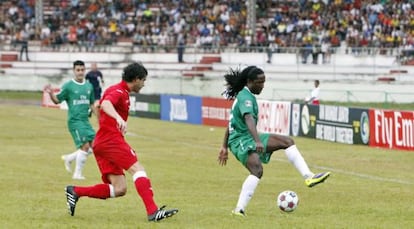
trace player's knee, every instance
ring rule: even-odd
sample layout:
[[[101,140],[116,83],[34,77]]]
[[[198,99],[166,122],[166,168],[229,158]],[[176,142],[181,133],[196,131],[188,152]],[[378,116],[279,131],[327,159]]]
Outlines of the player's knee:
[[[258,164],[250,166],[250,170],[251,174],[255,176],[260,179],[263,175],[263,166],[262,168],[261,164]]]
[[[295,144],[294,140],[292,138],[288,137],[287,136],[285,142],[286,148],[287,148]]]
[[[127,190],[126,186],[122,186],[124,187],[115,187],[115,196],[119,197],[122,196],[126,195],[127,191]]]
[[[260,180],[263,175],[263,168],[259,169],[256,173],[257,174],[252,174],[254,175],[258,178],[259,178]]]

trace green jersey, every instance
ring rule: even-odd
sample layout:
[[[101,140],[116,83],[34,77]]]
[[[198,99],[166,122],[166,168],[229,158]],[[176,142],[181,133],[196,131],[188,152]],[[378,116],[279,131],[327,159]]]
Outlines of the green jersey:
[[[61,89],[61,90],[56,96],[60,102],[66,101],[68,108],[68,124],[69,128],[76,126],[79,124],[81,125],[87,123],[89,124],[88,112],[91,104],[93,104],[95,99],[92,86],[89,82],[85,81],[82,83],[77,82],[73,79],[64,84]]]
[[[256,125],[258,120],[258,107],[257,102],[255,96],[251,93],[247,87],[244,87],[238,94],[233,104],[230,112],[229,131],[229,142],[237,138],[242,136],[251,135],[246,124],[244,119],[244,115],[250,113],[254,118]]]
[[[229,128],[228,146],[233,154],[242,164],[246,166],[249,154],[250,154],[256,150],[256,143],[247,126],[244,119],[244,115],[248,114],[252,115],[255,123],[257,126],[258,118],[258,110],[259,112],[257,101],[254,95],[250,91],[246,86],[238,94],[234,102],[230,113]],[[267,146],[270,135],[266,133],[260,133],[258,137],[262,143],[265,149],[267,149]],[[270,159],[272,152],[265,152],[259,154],[260,160],[264,163],[268,163]]]

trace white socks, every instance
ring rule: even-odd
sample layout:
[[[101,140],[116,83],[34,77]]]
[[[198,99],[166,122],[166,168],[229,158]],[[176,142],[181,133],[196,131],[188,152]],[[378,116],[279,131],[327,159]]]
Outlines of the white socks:
[[[84,179],[83,174],[82,176],[82,171],[85,165],[85,163],[87,159],[88,153],[80,149],[76,152],[78,152],[76,156],[76,164],[75,171],[73,175],[73,178],[76,179]]]
[[[74,152],[69,154],[64,155],[65,159],[66,160],[70,162],[71,162],[76,159],[78,152],[82,150],[79,149]]]
[[[291,146],[285,150],[285,153],[288,159],[295,167],[299,172],[305,179],[313,176],[313,174],[310,170],[307,164],[295,145],[293,145]]]
[[[134,173],[132,177],[133,177],[133,181],[135,182],[138,178],[143,177],[147,177],[147,175],[145,171],[136,171],[138,172]]]
[[[259,178],[253,175],[249,175],[244,182],[242,186],[242,190],[241,190],[235,211],[238,211],[243,210],[243,212],[245,208],[251,199],[258,184],[260,180]]]

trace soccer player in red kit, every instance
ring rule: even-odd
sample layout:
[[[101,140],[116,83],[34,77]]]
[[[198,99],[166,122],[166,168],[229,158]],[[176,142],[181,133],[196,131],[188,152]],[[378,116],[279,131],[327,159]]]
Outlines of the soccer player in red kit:
[[[164,209],[165,206],[158,208],[153,198],[153,193],[150,181],[142,165],[140,164],[134,151],[125,140],[124,136],[127,128],[127,121],[130,103],[129,96],[130,91],[138,93],[144,86],[148,72],[144,66],[138,63],[133,63],[124,68],[121,82],[110,87],[105,91],[100,103],[100,113],[99,126],[93,145],[93,152],[102,176],[103,183],[85,187],[77,186],[67,186],[65,190],[66,192],[68,208],[70,215],[74,215],[76,204],[80,197],[88,196],[87,197],[103,199],[124,196],[127,188],[124,170],[128,171],[132,176],[136,190],[145,205],[149,221],[158,221],[174,215],[178,212],[178,209]]]

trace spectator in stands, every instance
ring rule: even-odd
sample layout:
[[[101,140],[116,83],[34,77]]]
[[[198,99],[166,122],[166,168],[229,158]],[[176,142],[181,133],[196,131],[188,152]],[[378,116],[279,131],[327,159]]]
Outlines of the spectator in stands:
[[[22,61],[23,53],[25,53],[26,57],[26,61],[30,61],[28,54],[28,48],[29,34],[27,30],[23,28],[20,30],[19,39],[19,43],[21,44],[20,55],[20,61]]]
[[[330,52],[331,46],[329,41],[328,38],[324,38],[322,41],[321,47],[322,61],[323,64],[331,62],[330,61]]]
[[[92,28],[92,29],[88,31],[87,38],[87,44],[86,51],[94,51],[95,46],[96,42],[98,39],[98,35],[95,30],[95,28]]]
[[[319,42],[316,40],[313,41],[312,50],[312,63],[314,64],[318,64],[318,57],[321,51],[321,48]]]
[[[270,40],[272,41],[269,41],[269,44],[267,48],[267,59],[268,57],[267,63],[272,63],[272,57],[274,52],[275,54],[276,50],[277,52],[278,46],[274,40]]]
[[[63,43],[62,36],[60,32],[61,31],[55,31],[52,33],[51,42],[51,43],[53,51],[60,51],[61,46]]]
[[[370,53],[373,48],[382,48],[381,54],[389,54],[403,44],[402,40],[411,33],[413,21],[413,5],[410,0],[386,1],[337,0],[291,1],[257,1],[258,15],[257,22],[262,24],[257,31],[251,31],[245,27],[247,18],[247,5],[236,1],[184,1],[160,2],[155,0],[139,1],[96,1],[67,0],[58,2],[49,0],[44,0],[44,20],[50,27],[52,37],[54,31],[61,30],[64,44],[74,42],[66,40],[69,33],[65,27],[65,23],[78,25],[78,20],[90,20],[90,24],[96,28],[104,26],[104,30],[96,30],[99,35],[111,36],[111,40],[104,37],[106,45],[115,43],[120,38],[127,38],[131,39],[134,35],[131,25],[143,28],[153,23],[160,30],[152,31],[142,30],[144,36],[153,37],[148,39],[148,44],[155,44],[153,36],[159,35],[163,32],[173,39],[169,45],[175,46],[178,31],[183,31],[188,37],[187,44],[193,44],[200,40],[201,46],[210,51],[220,36],[220,46],[227,45],[235,45],[242,51],[251,49],[250,45],[268,44],[269,40],[263,38],[261,28],[267,33],[276,32],[279,47],[301,47],[309,30],[315,30],[320,42],[326,36],[331,38],[330,42],[334,51],[345,42],[346,48],[352,53],[359,53],[361,36],[365,38],[368,43],[367,48]],[[15,30],[8,22],[29,22],[34,21],[34,6],[33,1],[0,1],[0,6],[4,11],[6,30],[7,35],[12,36]],[[87,42],[87,35],[91,27],[77,36],[76,42],[82,44]],[[26,29],[30,35],[31,40],[35,34],[34,23],[27,23]],[[197,35],[193,34],[193,26],[197,26],[200,31]],[[269,15],[269,9],[276,9],[275,15]],[[201,30],[203,24],[210,33]],[[153,9],[158,8],[158,12]]]
[[[185,49],[186,43],[186,38],[184,33],[182,32],[181,31],[178,35],[177,40],[177,48],[178,62],[180,63],[184,63],[183,57]]]
[[[131,51],[133,52],[135,47],[138,47],[138,51],[142,51],[143,48],[146,44],[145,38],[142,33],[140,29],[138,28],[137,28],[133,36],[132,40],[132,44]]]

